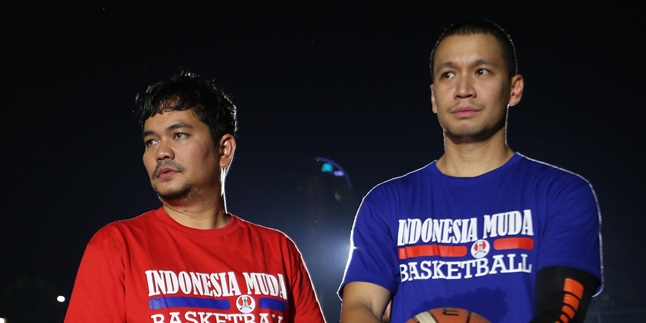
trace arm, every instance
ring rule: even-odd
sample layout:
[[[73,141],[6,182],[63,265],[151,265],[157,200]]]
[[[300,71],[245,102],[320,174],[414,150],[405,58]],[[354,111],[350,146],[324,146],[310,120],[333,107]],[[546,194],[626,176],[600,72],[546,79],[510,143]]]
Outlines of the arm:
[[[123,273],[123,265],[119,265],[118,256],[108,257],[101,247],[111,243],[106,240],[102,240],[96,236],[87,246],[78,269],[69,303],[64,321],[66,323],[99,322],[113,323],[126,322]]]
[[[544,268],[537,273],[536,292],[536,298],[537,314],[530,323],[552,323],[556,322],[583,323],[593,295],[600,282],[595,276],[585,271],[570,267],[555,266]]]
[[[386,289],[375,284],[363,282],[350,282],[343,289],[341,316],[340,323],[379,323],[385,311],[387,305],[390,299],[390,292]]]
[[[592,297],[601,291],[603,282],[603,270],[601,252],[601,216],[596,196],[592,187],[586,180],[578,176],[561,176],[554,179],[546,196],[550,202],[541,244],[538,254],[540,258],[536,280],[536,313],[531,323],[554,322],[583,323]]]
[[[311,277],[300,251],[293,241],[290,238],[286,239],[290,257],[289,261],[292,274],[290,288],[293,292],[294,302],[294,316],[292,321],[295,323],[303,322],[304,323],[326,323],[317,297]]]

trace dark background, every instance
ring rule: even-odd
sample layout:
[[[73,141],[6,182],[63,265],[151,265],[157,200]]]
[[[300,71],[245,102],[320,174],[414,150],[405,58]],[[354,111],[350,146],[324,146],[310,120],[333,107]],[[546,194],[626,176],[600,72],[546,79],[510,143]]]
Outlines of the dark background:
[[[240,127],[236,157],[226,184],[228,211],[257,223],[278,228],[294,238],[304,255],[329,322],[337,322],[340,303],[335,293],[342,276],[352,219],[362,196],[375,184],[425,165],[442,155],[441,130],[430,108],[428,55],[442,27],[459,18],[477,16],[493,18],[509,31],[516,43],[526,88],[522,101],[509,112],[508,142],[514,150],[585,176],[595,188],[603,215],[605,291],[593,301],[587,322],[637,321],[646,314],[643,238],[646,219],[641,203],[645,195],[645,99],[644,18],[637,7],[618,4],[533,4],[474,2],[366,5],[319,2],[280,7],[276,4],[194,4],[185,1],[169,4],[86,1],[78,4],[58,2],[3,3],[0,15],[2,63],[2,123],[8,126],[0,141],[3,186],[0,219],[0,317],[8,317],[10,322],[62,322],[67,302],[56,303],[55,295],[70,296],[76,270],[86,243],[99,228],[111,221],[132,217],[160,205],[147,180],[141,160],[143,145],[133,112],[135,94],[184,68],[214,79],[230,93],[239,109]],[[332,160],[346,172],[345,178],[322,173],[317,156]]]

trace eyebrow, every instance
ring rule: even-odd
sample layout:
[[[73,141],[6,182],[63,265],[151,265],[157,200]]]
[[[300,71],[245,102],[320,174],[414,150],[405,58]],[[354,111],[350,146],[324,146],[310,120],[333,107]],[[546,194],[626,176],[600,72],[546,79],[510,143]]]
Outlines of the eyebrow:
[[[166,128],[166,131],[173,130],[175,130],[183,128],[191,128],[195,127],[191,124],[184,122],[179,121],[173,124]],[[154,134],[154,132],[149,130],[146,130],[142,132],[142,138],[149,136]]]
[[[482,58],[476,60],[469,65],[472,66],[478,66],[483,65],[492,66],[496,66],[496,64],[492,63],[492,61],[488,59],[482,59]],[[438,70],[442,68],[449,67],[455,68],[457,65],[455,62],[451,61],[445,61],[440,64],[436,65]]]

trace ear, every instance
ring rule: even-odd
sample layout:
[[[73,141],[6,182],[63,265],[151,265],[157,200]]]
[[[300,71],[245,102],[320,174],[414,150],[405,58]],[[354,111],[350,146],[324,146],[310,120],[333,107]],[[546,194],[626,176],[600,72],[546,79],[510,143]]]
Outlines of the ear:
[[[524,80],[522,76],[523,75],[518,74],[513,77],[512,76],[511,87],[511,91],[509,103],[509,106],[515,106],[521,99],[523,93],[524,87]]]
[[[232,162],[236,146],[236,141],[234,137],[230,134],[224,134],[221,138],[219,142],[220,160],[220,168],[226,168],[230,166]]]
[[[433,111],[436,115],[438,111],[437,110],[434,93],[434,84],[432,83],[429,88],[430,88],[431,96],[432,111]]]

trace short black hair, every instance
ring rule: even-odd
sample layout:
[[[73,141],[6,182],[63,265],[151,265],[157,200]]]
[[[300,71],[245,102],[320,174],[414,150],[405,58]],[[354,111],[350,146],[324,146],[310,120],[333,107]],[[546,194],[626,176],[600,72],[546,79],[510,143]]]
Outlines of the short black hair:
[[[453,35],[491,34],[498,40],[502,50],[504,60],[505,60],[510,78],[518,73],[518,63],[515,45],[510,35],[500,26],[492,20],[481,18],[469,18],[455,23],[446,28],[441,34],[434,46],[430,55],[430,62],[429,66],[431,75],[431,80],[434,80],[434,64],[435,52],[440,43],[446,38]]]
[[[169,79],[150,85],[143,94],[138,94],[135,99],[137,107],[136,112],[140,125],[143,129],[145,121],[156,114],[171,111],[177,111],[192,110],[201,121],[208,125],[214,142],[218,142],[224,134],[232,134],[235,138],[238,127],[237,108],[228,95],[212,80],[206,80],[199,75],[185,70],[182,70]]]

